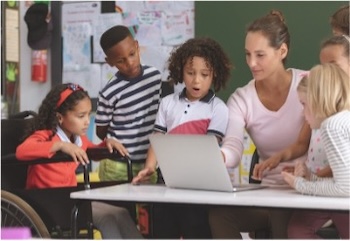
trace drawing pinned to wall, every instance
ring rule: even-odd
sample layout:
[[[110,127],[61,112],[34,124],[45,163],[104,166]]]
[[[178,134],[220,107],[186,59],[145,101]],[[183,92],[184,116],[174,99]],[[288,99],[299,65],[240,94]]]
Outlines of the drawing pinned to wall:
[[[87,90],[92,97],[96,97],[100,88],[100,75],[101,71],[99,65],[95,65],[91,63],[92,54],[91,47],[91,37],[93,33],[93,27],[98,21],[98,17],[101,13],[100,12],[101,6],[100,2],[81,2],[77,3],[65,3],[62,7],[62,25],[63,47],[62,56],[63,54],[63,65],[62,82],[65,83],[72,82],[80,85]]]
[[[120,1],[116,1],[116,11],[122,14],[122,24],[129,27],[135,38],[139,42],[141,60],[142,64],[150,65],[155,67],[161,71],[162,75],[162,80],[166,81],[168,76],[167,63],[170,53],[174,46],[176,46],[184,42],[188,39],[194,37],[194,1]],[[111,74],[105,71],[106,74],[101,77],[103,78]],[[108,82],[109,79],[103,79],[102,82]],[[98,34],[93,36],[97,39]],[[100,49],[99,51],[103,52],[99,47],[94,47]],[[113,68],[109,70],[115,72]],[[105,67],[106,71],[109,67]]]
[[[183,11],[178,13],[168,12],[162,12],[162,27],[161,31],[162,35],[162,42],[166,45],[178,45],[184,42],[189,38],[193,37],[194,29],[194,11]]]
[[[5,30],[2,30],[3,37],[2,44],[2,51],[4,51],[2,54],[2,70],[1,79],[2,101],[6,102],[7,104],[7,112],[5,116],[18,112],[19,108],[19,86],[20,82],[19,77],[19,68],[20,64],[19,51],[19,39],[20,35],[19,18],[19,6],[18,1],[7,1],[1,5],[4,9],[2,11],[4,17],[2,19],[4,22],[3,26]]]
[[[106,29],[108,29],[116,25],[118,25],[123,24],[122,15],[121,13],[105,13],[99,15],[97,24],[93,26],[93,62],[98,63],[98,62],[102,63],[105,62],[105,54],[104,54],[99,42],[100,41],[100,37]]]
[[[194,1],[115,1],[115,9],[107,13],[101,13],[101,2],[77,2],[69,3],[64,2],[62,9],[63,62],[63,83],[82,81],[81,85],[88,90],[92,98],[96,98],[100,89],[114,76],[116,70],[105,63],[105,56],[99,44],[100,38],[103,32],[113,26],[121,24],[129,27],[140,47],[141,64],[150,65],[155,67],[161,71],[163,81],[167,80],[168,73],[167,68],[167,63],[171,50],[176,46],[184,42],[188,39],[194,37]],[[96,72],[100,73],[100,77],[96,78]],[[97,89],[90,90],[89,86]],[[94,73],[91,73],[92,69],[94,69]]]
[[[70,71],[74,70],[78,71],[83,69],[91,64],[91,59],[90,40],[92,31],[91,26],[87,21],[82,23],[72,23],[68,26],[65,27],[63,34],[64,35],[63,42],[63,69],[66,71]]]

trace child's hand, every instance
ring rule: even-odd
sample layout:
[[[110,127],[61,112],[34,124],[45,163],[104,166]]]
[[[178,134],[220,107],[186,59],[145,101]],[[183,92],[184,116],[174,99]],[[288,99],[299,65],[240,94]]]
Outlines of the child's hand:
[[[319,177],[333,177],[333,174],[331,169],[329,165],[327,166],[322,169],[318,171],[317,171],[316,175]]]
[[[305,163],[306,162],[301,161],[297,161],[295,166],[294,175],[297,176],[303,177],[308,180],[310,179],[310,172],[308,168]]]
[[[133,184],[137,184],[142,182],[146,182],[150,180],[150,176],[155,172],[155,170],[154,168],[146,167],[140,171],[139,172],[137,176],[133,178],[132,183]]]
[[[124,144],[122,144],[116,140],[112,138],[107,138],[105,142],[106,142],[106,146],[111,153],[112,153],[114,148],[115,149],[123,156],[127,156],[125,155],[129,156],[129,154],[127,150],[123,145]]]
[[[74,162],[78,163],[78,162],[84,165],[89,163],[89,159],[86,153],[87,152],[75,144],[67,142],[60,142],[61,146],[59,150],[69,155],[73,158]]]
[[[295,188],[295,179],[296,177],[292,174],[288,172],[282,171],[282,173],[281,173],[285,181],[293,188]]]

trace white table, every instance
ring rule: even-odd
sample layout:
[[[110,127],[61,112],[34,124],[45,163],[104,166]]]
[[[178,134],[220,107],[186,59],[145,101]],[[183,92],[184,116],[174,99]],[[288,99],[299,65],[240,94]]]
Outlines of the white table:
[[[318,209],[323,210],[329,210],[350,211],[350,198],[321,197],[315,196],[303,195],[290,188],[270,188],[232,193],[222,192],[194,190],[175,189],[160,185],[141,185],[123,184],[121,185],[113,186],[74,192],[70,194],[71,199],[84,200],[119,201],[146,203],[167,203],[190,204],[213,205],[246,206],[284,208]]]

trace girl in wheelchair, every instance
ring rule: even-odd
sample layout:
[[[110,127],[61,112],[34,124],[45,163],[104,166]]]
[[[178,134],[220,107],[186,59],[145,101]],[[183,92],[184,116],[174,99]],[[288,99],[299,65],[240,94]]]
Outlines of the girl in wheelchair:
[[[28,169],[26,188],[30,189],[39,188],[48,188],[77,186],[77,182],[75,172],[79,164],[85,165],[90,163],[85,149],[97,146],[90,141],[85,134],[88,128],[90,120],[90,114],[92,107],[90,98],[87,92],[79,86],[74,84],[61,84],[52,89],[47,95],[40,106],[38,114],[35,118],[34,123],[28,131],[27,136],[23,143],[18,146],[16,150],[16,157],[20,160],[31,160],[41,158],[50,158],[59,151],[67,154],[72,157],[73,162],[61,162],[45,164],[30,165]],[[94,226],[99,229],[104,239],[139,239],[143,237],[138,230],[129,213],[125,208],[114,206],[99,202],[92,202],[92,216]],[[128,154],[125,148],[113,139],[106,139],[98,146],[106,146],[111,153],[115,149],[123,156]]]

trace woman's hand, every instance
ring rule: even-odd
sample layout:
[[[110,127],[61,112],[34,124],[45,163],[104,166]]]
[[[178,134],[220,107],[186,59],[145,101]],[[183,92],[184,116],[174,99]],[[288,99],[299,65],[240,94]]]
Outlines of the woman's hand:
[[[152,174],[155,173],[155,169],[154,168],[146,167],[144,169],[140,170],[137,176],[133,178],[132,183],[133,184],[135,184],[147,182],[149,181]]]
[[[258,180],[262,180],[264,170],[270,170],[276,167],[277,167],[281,160],[281,158],[279,155],[275,155],[255,165],[254,168],[252,176],[252,178]]]
[[[126,148],[121,143],[116,140],[112,138],[108,138],[105,140],[106,146],[110,152],[111,153],[112,153],[114,149],[118,151],[122,156],[129,156],[129,154]]]

